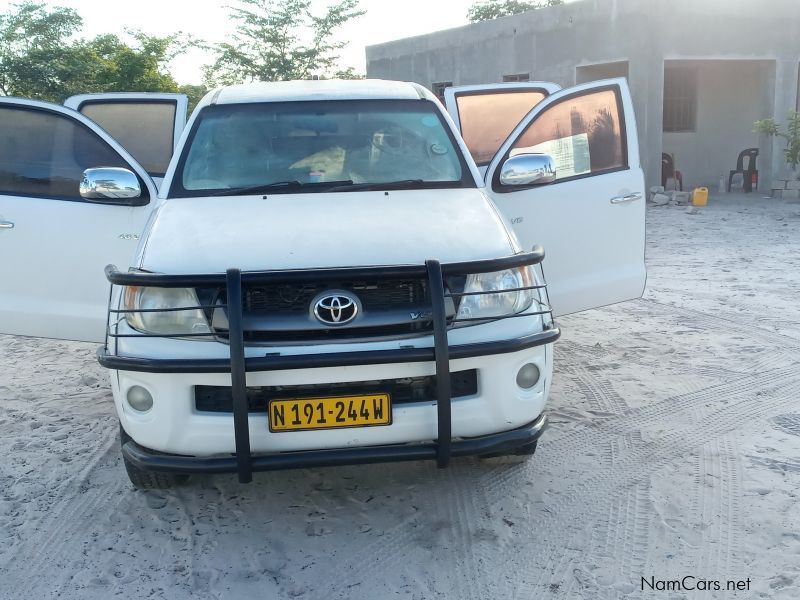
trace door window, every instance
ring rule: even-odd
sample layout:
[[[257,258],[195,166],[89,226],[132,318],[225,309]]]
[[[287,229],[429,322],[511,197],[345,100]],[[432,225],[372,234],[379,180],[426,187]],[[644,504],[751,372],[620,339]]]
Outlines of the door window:
[[[96,167],[114,167],[131,168],[122,157],[89,128],[75,120],[54,112],[28,108],[0,106],[0,194],[40,197],[67,200],[81,200],[79,186],[84,169]]]
[[[462,136],[473,158],[479,167],[488,164],[502,144],[527,113],[547,95],[543,91],[529,90],[511,90],[500,93],[496,90],[456,94],[456,100]]]
[[[80,112],[100,125],[134,157],[152,177],[164,176],[173,153],[176,112],[176,103],[160,101],[138,101],[112,102],[106,100],[97,102],[87,101],[80,106]]]
[[[528,127],[519,137],[511,148],[509,156],[527,153],[543,153],[551,155],[555,161],[558,180],[621,169],[627,167],[624,124],[619,96],[614,88],[567,97],[548,107],[532,121]]]

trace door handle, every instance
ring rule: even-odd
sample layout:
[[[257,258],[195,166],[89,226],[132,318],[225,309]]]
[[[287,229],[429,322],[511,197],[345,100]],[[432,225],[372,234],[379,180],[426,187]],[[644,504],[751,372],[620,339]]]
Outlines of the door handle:
[[[634,201],[642,198],[642,193],[636,192],[630,194],[621,196],[616,196],[611,198],[610,201],[611,204],[620,204]]]
[[[0,229],[13,229],[15,225],[11,222],[4,221],[0,221]]]

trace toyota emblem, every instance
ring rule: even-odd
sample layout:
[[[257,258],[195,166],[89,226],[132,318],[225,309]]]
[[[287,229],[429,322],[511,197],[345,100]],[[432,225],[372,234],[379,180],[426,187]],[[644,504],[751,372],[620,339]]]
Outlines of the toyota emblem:
[[[352,295],[346,292],[338,291],[333,292],[329,292],[317,298],[313,305],[313,312],[318,321],[329,326],[337,326],[344,325],[354,320],[357,316],[359,307],[357,299]]]

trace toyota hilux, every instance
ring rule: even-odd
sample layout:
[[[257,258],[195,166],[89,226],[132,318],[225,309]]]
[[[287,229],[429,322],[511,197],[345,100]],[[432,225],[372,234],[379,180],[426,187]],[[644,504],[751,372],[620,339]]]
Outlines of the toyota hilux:
[[[545,405],[552,381],[553,344],[560,334],[554,317],[641,296],[644,284],[644,186],[631,99],[625,80],[613,79],[562,89],[548,82],[447,88],[443,102],[419,84],[376,80],[257,83],[220,88],[207,94],[186,123],[186,99],[180,95],[106,94],[76,96],[63,105],[0,97],[0,333],[102,342],[97,358],[109,371],[127,472],[136,487],[166,487],[194,473],[235,473],[246,483],[255,471],[298,467],[429,459],[445,467],[453,456],[532,455],[546,422]]]

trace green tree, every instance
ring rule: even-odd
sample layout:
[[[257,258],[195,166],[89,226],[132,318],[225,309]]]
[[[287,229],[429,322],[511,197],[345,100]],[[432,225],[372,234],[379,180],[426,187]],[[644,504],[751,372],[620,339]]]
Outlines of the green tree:
[[[101,35],[89,41],[76,44],[76,49],[84,55],[86,74],[85,91],[107,92],[112,91],[145,91],[178,92],[178,84],[166,70],[168,64],[178,50],[183,48],[178,34],[165,37],[149,36],[141,32],[132,31],[128,34],[134,41],[134,45],[127,44],[117,36],[112,34]]]
[[[192,43],[184,40],[181,34],[164,37],[149,36],[137,31],[128,32],[131,44],[112,34],[101,35],[89,40],[77,37],[82,25],[82,19],[74,10],[66,8],[48,8],[44,3],[25,2],[13,6],[9,12],[0,15],[0,94],[62,102],[69,95],[90,92],[129,91],[177,92],[178,85],[167,69],[170,60],[179,52]]]
[[[474,23],[498,18],[538,9],[546,7],[559,5],[563,4],[563,0],[539,0],[535,1],[513,0],[483,0],[472,5],[468,10],[467,17],[470,22]]]
[[[210,85],[230,84],[253,81],[276,81],[309,78],[313,75],[327,76],[335,74],[339,52],[347,43],[334,40],[335,35],[340,26],[365,13],[360,8],[357,0],[341,0],[329,6],[323,14],[314,14],[311,0],[239,0],[236,6],[229,7],[232,11],[231,17],[237,25],[233,40],[215,45],[215,61],[204,69],[205,81]]]
[[[63,8],[47,9],[44,4],[26,2],[15,6],[6,14],[0,14],[0,94],[56,100],[61,99],[65,86],[81,74],[80,63],[70,39],[80,28],[82,23],[80,16],[73,9]]]
[[[787,163],[793,170],[796,170],[800,164],[800,112],[793,110],[789,110],[784,131],[780,126],[773,118],[761,120],[755,122],[755,132],[772,136],[783,137],[786,141],[786,146],[784,150],[784,156]]]
[[[178,87],[178,92],[188,96],[188,110],[190,114],[199,102],[206,94],[210,90],[204,85],[185,84]]]
[[[345,69],[336,71],[333,76],[335,79],[350,80],[354,80],[365,79],[365,74],[357,73],[353,67],[348,67]]]

